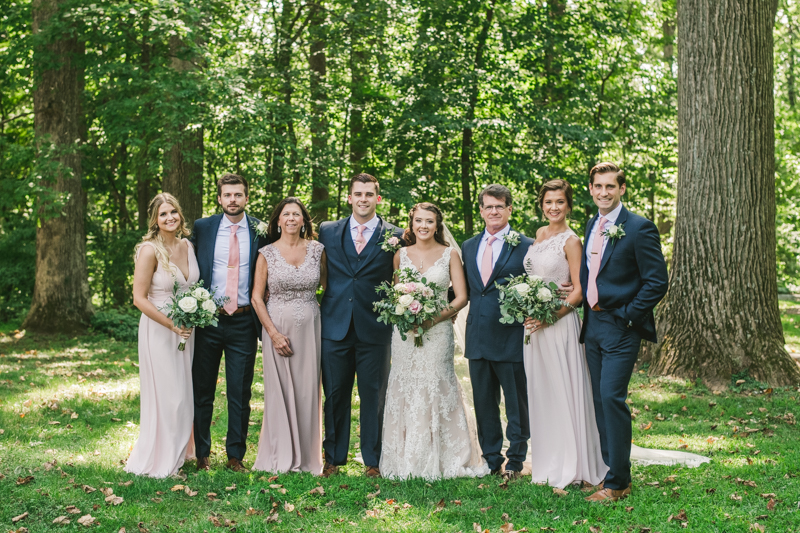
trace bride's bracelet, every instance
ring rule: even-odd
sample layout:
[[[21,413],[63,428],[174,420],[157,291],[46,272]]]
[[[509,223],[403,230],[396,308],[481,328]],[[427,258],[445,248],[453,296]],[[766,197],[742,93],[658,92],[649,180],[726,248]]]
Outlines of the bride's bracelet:
[[[562,300],[562,306],[567,307],[573,310],[577,310],[577,307],[565,300]]]

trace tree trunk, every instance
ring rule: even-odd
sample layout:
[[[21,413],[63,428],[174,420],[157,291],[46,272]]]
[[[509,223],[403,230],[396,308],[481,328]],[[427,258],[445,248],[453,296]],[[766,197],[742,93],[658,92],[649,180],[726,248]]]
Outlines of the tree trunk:
[[[39,225],[36,238],[36,266],[34,292],[31,307],[23,326],[28,330],[52,333],[59,332],[71,334],[85,330],[93,311],[88,283],[84,221],[85,210],[84,195],[81,185],[81,164],[80,143],[84,135],[82,100],[84,85],[84,72],[80,65],[85,48],[76,36],[65,33],[50,37],[49,44],[35,50],[34,128],[42,169],[53,194],[63,197],[67,202],[59,209],[45,199],[39,213]],[[65,1],[60,0],[33,0],[33,34],[49,30],[48,26]]]
[[[788,56],[787,79],[787,93],[789,105],[792,110],[795,106],[796,97],[795,78],[795,66],[794,43],[794,26],[792,16],[788,9],[785,12],[788,24]]]
[[[203,163],[203,128],[198,128],[190,131],[184,126],[179,128],[176,141],[165,155],[167,159],[165,173],[162,184],[162,190],[175,196],[180,204],[188,227],[190,228],[195,220],[202,217]],[[195,64],[181,58],[185,47],[179,37],[174,36],[169,39],[172,58],[172,69],[182,73],[187,73],[196,69]]]
[[[369,22],[368,9],[365,0],[354,0],[350,24],[350,70],[351,74],[349,131],[350,137],[350,151],[349,158],[352,174],[357,174],[363,171],[362,160],[366,157],[368,144],[366,133],[364,129],[364,112],[367,102],[368,69],[370,57],[367,40],[365,36]]]
[[[486,11],[484,22],[477,39],[473,73],[470,80],[468,107],[466,117],[466,125],[462,131],[461,156],[461,188],[465,234],[470,235],[474,232],[473,209],[470,185],[474,169],[474,163],[472,155],[474,142],[473,124],[475,119],[475,111],[477,104],[479,88],[479,81],[484,65],[484,50],[493,19],[495,2],[492,1]]]
[[[786,353],[778,308],[776,266],[776,228],[773,84],[773,27],[776,5],[775,0],[680,0],[678,11],[678,46],[679,176],[675,238],[669,293],[661,305],[658,321],[659,342],[649,372],[654,375],[669,374],[703,381],[713,387],[729,386],[732,375],[745,372],[757,380],[774,385],[796,384],[800,379],[800,369]]]
[[[320,4],[316,3],[311,8],[309,27],[310,42],[309,55],[311,115],[310,120],[311,146],[311,162],[312,184],[311,215],[317,225],[328,219],[329,184],[328,143],[328,130],[326,78],[326,32],[325,28],[326,16]]]

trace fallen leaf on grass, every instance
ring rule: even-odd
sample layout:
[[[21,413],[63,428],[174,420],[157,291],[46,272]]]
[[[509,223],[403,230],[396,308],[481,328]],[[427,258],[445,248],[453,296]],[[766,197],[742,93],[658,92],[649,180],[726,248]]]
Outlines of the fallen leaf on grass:
[[[276,513],[268,516],[265,520],[266,523],[280,522],[279,517],[280,516]]]
[[[77,412],[73,412],[70,417],[71,419],[75,419],[79,418],[79,416]]]
[[[113,493],[113,489],[110,487],[102,487],[103,488],[100,488],[101,493],[102,493],[106,496],[111,496]]]
[[[121,419],[119,418],[111,418],[112,421],[117,422],[121,422]]]
[[[223,527],[223,525],[221,521],[216,517],[215,516],[211,516],[210,515],[209,520],[215,527]]]
[[[216,499],[217,493],[216,493],[211,492],[206,494],[207,498],[211,501],[215,501]]]
[[[634,509],[635,508],[631,506],[629,507],[625,507],[625,511],[629,513],[633,511]]]
[[[178,492],[184,490],[185,486],[181,484],[176,484],[178,485],[174,485],[171,489],[171,491],[176,492]]]
[[[149,533],[149,530],[145,527],[143,522],[139,522],[137,525],[137,527],[140,533]]]
[[[572,525],[582,525],[588,522],[588,519],[583,519],[581,520],[577,520],[572,523]]]
[[[735,493],[734,493],[730,495],[730,499],[737,501],[741,501],[742,499],[743,498]]]
[[[596,526],[590,526],[589,531],[592,533],[601,533],[601,528]]]
[[[753,531],[763,532],[765,531],[765,527],[756,522],[751,525],[750,530]]]
[[[684,509],[681,509],[679,513],[676,515],[672,515],[668,518],[668,522],[671,522],[673,520],[684,522],[688,522],[688,518]]]
[[[445,507],[446,503],[444,498],[442,498],[437,504],[433,512],[433,514],[443,511]]]
[[[379,509],[369,509],[365,511],[365,513],[366,517],[371,518],[377,518],[380,516],[381,510]]]
[[[774,493],[763,493],[760,495],[762,498],[769,499],[776,498],[776,494]]]
[[[480,511],[484,513],[485,513],[490,509],[493,507],[491,506],[488,507],[480,508]]]
[[[296,507],[292,504],[287,502],[285,503],[284,504],[284,510],[287,512],[293,512],[295,508]]]
[[[228,491],[232,491],[236,490],[237,487],[235,483],[233,485],[229,487],[225,487],[225,490]]]
[[[95,518],[93,517],[89,514],[88,514],[79,518],[77,521],[78,524],[88,527],[95,524],[96,522]]]
[[[646,431],[652,428],[652,422],[648,422],[647,424],[642,423],[641,425],[640,423],[640,430],[645,431]]]
[[[105,501],[115,506],[121,504],[125,500],[121,497],[116,495],[111,494],[105,498]]]
[[[368,499],[373,499],[379,495],[380,494],[380,490],[378,489],[376,492],[372,493],[368,493],[366,497]]]
[[[552,490],[553,493],[557,495],[562,497],[568,495],[568,491],[555,487]]]
[[[664,482],[672,483],[676,482],[676,477],[675,475],[671,475],[664,479]]]
[[[483,531],[481,526],[477,523],[473,523],[473,531],[477,533],[482,533]]]
[[[268,483],[272,483],[277,480],[279,476],[277,475],[276,475],[269,477],[267,480]]]
[[[155,503],[161,503],[163,501],[162,498],[151,498],[151,501]]]
[[[49,420],[48,425],[60,425],[60,421],[50,421]]]
[[[451,503],[455,504],[453,505],[458,505],[458,506],[462,505],[462,501],[460,500],[452,500]]]
[[[308,494],[316,494],[321,496],[325,495],[325,491],[323,487],[322,486],[318,486],[308,492],[310,493]]]
[[[65,510],[69,513],[72,514],[79,514],[82,512],[76,506],[72,505],[68,506],[67,506]]]
[[[774,499],[770,499],[767,505],[767,508],[769,511],[773,511],[777,503],[778,502]]]
[[[55,519],[54,519],[52,523],[56,525],[67,525],[71,522],[65,514],[64,516],[60,516]]]
[[[503,533],[514,533],[513,523],[506,522],[500,527],[500,531]]]
[[[250,507],[246,512],[246,515],[249,516],[258,515],[262,515],[263,513],[263,511],[254,509],[255,508]]]
[[[29,512],[25,512],[22,514],[12,518],[12,524],[15,524],[20,521],[23,520],[29,516]]]
[[[479,484],[477,488],[479,489],[483,489],[487,487],[487,485],[480,483],[482,484]]]
[[[34,480],[34,476],[26,476],[24,477],[18,477],[15,484],[19,486],[27,484]]]
[[[196,491],[192,491],[190,487],[189,486],[185,486],[184,491],[184,493],[188,495],[189,497],[193,497],[197,495],[199,493]]]
[[[89,494],[95,492],[96,490],[98,490],[93,487],[86,485],[82,485],[82,489],[85,493]]]

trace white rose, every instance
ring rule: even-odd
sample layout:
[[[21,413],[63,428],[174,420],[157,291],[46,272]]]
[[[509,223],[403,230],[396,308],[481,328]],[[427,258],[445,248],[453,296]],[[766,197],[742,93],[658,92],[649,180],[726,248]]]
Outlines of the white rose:
[[[435,307],[434,307],[431,305],[425,305],[424,308],[423,308],[426,313],[431,314],[435,312]]]
[[[535,275],[529,275],[528,277],[531,284],[534,284],[543,281],[543,279],[541,276]]]
[[[196,311],[198,306],[197,299],[190,296],[183,297],[178,303],[179,307],[186,313],[192,313]]]
[[[508,234],[509,237],[514,238],[520,235],[519,234],[519,233],[515,231],[510,231]]]
[[[256,228],[257,233],[266,234],[268,231],[268,224],[262,221],[263,222],[259,222]]]
[[[617,232],[618,228],[618,226],[612,224],[606,228],[606,232],[609,234],[613,234]]]
[[[210,300],[205,300],[202,304],[202,309],[206,311],[207,312],[211,313],[215,312],[216,308],[216,303],[215,305],[214,301],[209,299]]]
[[[399,298],[399,304],[403,306],[403,307],[407,307],[414,301],[414,297],[413,296],[409,294],[405,294]]]
[[[524,296],[530,291],[530,287],[531,286],[526,283],[519,283],[515,285],[512,288],[522,296]]]
[[[192,294],[196,299],[201,300],[207,300],[211,297],[210,296],[209,292],[205,289],[201,287],[197,287],[192,293]]]
[[[395,309],[395,314],[398,315],[403,315],[405,311],[405,307],[401,306],[403,305],[398,304]]]
[[[394,292],[403,293],[405,292],[405,284],[403,283],[399,283],[395,285],[394,285],[393,289],[396,291]]]
[[[541,301],[548,301],[552,300],[553,296],[553,295],[549,288],[543,287],[538,290],[537,294],[537,298]]]

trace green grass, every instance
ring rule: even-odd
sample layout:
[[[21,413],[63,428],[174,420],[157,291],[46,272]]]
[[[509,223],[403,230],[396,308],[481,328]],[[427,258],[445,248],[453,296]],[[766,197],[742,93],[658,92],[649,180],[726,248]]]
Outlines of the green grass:
[[[632,407],[639,411],[633,423],[635,444],[646,447],[686,450],[709,455],[713,462],[696,469],[677,467],[634,467],[634,496],[617,504],[589,504],[582,499],[586,494],[573,487],[566,496],[557,496],[549,487],[532,485],[524,479],[502,486],[496,478],[462,479],[432,483],[416,480],[405,482],[367,481],[360,465],[351,460],[341,475],[325,480],[308,475],[282,475],[273,480],[265,473],[236,474],[222,469],[226,421],[224,396],[217,397],[213,437],[215,446],[211,473],[196,473],[192,464],[185,466],[183,478],[160,480],[138,478],[123,472],[121,461],[126,458],[138,432],[138,383],[136,346],[98,335],[71,339],[14,337],[7,326],[0,341],[0,526],[5,531],[74,531],[86,529],[76,521],[88,513],[100,523],[87,528],[102,531],[148,531],[474,531],[474,524],[495,533],[507,522],[530,531],[653,531],[684,531],[680,520],[667,520],[685,510],[687,531],[749,532],[757,530],[756,523],[770,531],[800,531],[800,434],[791,413],[798,413],[799,392],[789,387],[766,394],[756,386],[745,386],[718,394],[690,382],[635,375],[630,387]],[[256,379],[247,465],[254,460],[262,413],[262,388]],[[781,302],[788,344],[800,345],[792,313],[799,305]],[[125,501],[113,506],[100,489],[110,489]],[[188,486],[196,495],[170,490],[177,484]],[[58,516],[68,516],[70,525],[53,525]],[[266,522],[271,509],[277,509],[278,522]],[[28,516],[14,525],[11,519],[26,512]],[[76,506],[81,512],[70,515],[67,506]],[[324,495],[309,493],[321,484]],[[87,493],[84,485],[98,490]],[[354,413],[354,436],[358,424]]]

